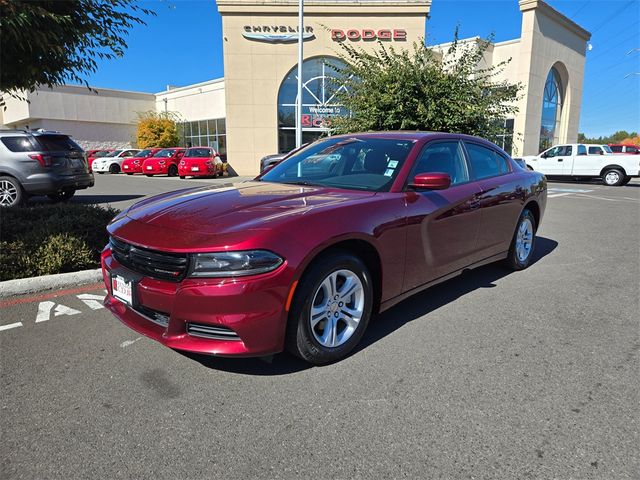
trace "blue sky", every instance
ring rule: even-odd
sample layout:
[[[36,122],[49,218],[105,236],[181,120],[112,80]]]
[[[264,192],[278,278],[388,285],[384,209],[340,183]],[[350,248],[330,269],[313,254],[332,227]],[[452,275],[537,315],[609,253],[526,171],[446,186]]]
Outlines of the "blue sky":
[[[167,84],[182,86],[223,76],[221,21],[214,0],[163,0],[141,3],[157,12],[157,16],[147,18],[148,25],[133,28],[127,37],[128,49],[122,59],[99,62],[98,71],[87,79],[94,86],[137,91],[156,92],[164,90]],[[640,47],[640,0],[547,0],[550,5],[591,32],[592,50],[587,53],[582,110],[579,130],[590,136],[607,135],[617,130],[640,131],[640,74],[640,51],[629,51]],[[430,18],[427,23],[427,43],[440,43],[450,41],[456,24],[460,25],[460,37],[486,36],[494,32],[496,41],[518,38],[520,34],[521,18],[517,0],[433,0]]]

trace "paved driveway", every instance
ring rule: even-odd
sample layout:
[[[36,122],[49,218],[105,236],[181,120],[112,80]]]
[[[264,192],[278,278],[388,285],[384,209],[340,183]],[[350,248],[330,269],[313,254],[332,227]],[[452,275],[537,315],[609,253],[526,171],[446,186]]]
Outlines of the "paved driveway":
[[[102,286],[0,302],[1,478],[56,479],[116,478],[227,479],[269,478],[336,479],[369,478],[636,479],[640,470],[639,293],[640,183],[621,188],[584,184],[551,184],[547,213],[539,233],[535,264],[523,272],[511,273],[491,264],[411,298],[383,314],[371,326],[359,351],[338,364],[313,369],[285,353],[269,359],[230,360],[182,355],[142,337],[120,324],[101,307]],[[135,180],[98,178],[97,192],[106,191],[116,206],[132,200],[123,184]],[[161,188],[160,182],[184,183],[170,179],[140,179],[149,190]]]

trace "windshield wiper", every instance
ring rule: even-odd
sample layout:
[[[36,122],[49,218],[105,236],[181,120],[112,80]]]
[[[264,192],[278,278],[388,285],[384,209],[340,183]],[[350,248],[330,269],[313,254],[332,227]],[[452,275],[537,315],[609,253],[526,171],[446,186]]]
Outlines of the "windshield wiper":
[[[323,186],[318,184],[306,181],[296,181],[292,182],[281,182],[283,183],[291,185],[311,186]]]

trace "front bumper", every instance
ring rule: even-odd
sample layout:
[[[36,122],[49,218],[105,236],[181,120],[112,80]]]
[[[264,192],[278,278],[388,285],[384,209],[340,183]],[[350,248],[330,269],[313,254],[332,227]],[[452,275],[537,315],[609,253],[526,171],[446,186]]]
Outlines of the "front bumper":
[[[109,172],[109,169],[112,164],[113,163],[97,164],[94,162],[92,169],[93,172]]]
[[[86,173],[67,175],[60,175],[53,173],[40,173],[29,176],[23,184],[23,187],[28,194],[35,195],[41,195],[52,194],[64,190],[72,189],[77,190],[85,189],[94,186],[95,180],[92,173]]]
[[[170,164],[160,165],[152,165],[144,164],[142,169],[141,171],[143,174],[154,175],[168,174],[168,169]]]
[[[142,165],[129,164],[125,164],[123,163],[122,167],[122,171],[125,173],[142,173]]]
[[[193,171],[191,166],[180,166],[179,164],[178,170],[179,176],[207,177],[213,176],[216,174],[216,170],[215,166],[192,166],[198,168],[198,171]]]
[[[108,292],[104,304],[120,321],[137,332],[155,340],[170,348],[190,352],[223,356],[258,356],[276,353],[283,350],[287,316],[284,306],[291,281],[291,274],[285,263],[273,272],[257,276],[234,279],[186,279],[178,283],[152,279],[130,271],[116,261],[107,247],[102,255],[102,268],[103,278]],[[111,295],[111,272],[139,280],[133,286],[134,306],[128,306]],[[207,338],[189,333],[189,328],[194,325],[228,328],[238,336],[232,339]],[[166,324],[153,319],[153,312],[159,312],[166,317]]]

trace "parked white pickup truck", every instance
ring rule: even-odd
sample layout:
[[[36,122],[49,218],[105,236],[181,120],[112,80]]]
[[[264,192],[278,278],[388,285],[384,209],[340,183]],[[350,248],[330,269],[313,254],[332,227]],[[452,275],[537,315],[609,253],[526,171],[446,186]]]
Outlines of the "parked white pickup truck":
[[[626,185],[632,178],[640,176],[640,160],[637,155],[613,154],[607,145],[574,144],[567,144],[553,147],[535,156],[526,156],[522,157],[528,168],[544,174],[549,177],[596,178],[601,178],[605,185],[614,186]]]

